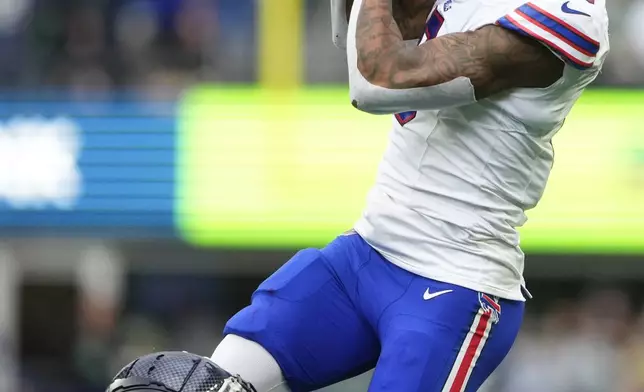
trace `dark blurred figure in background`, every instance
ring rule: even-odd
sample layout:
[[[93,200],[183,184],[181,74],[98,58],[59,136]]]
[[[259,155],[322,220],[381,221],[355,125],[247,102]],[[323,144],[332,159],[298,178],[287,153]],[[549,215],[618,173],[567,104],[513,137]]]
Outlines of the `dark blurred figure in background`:
[[[90,0],[84,1],[10,0],[16,4],[15,19],[8,18],[15,26],[8,28],[0,48],[12,54],[16,61],[4,63],[8,70],[0,74],[4,84],[13,84],[62,88],[67,87],[81,94],[85,91],[95,92],[108,91],[117,87],[143,91],[154,96],[171,96],[187,86],[200,81],[251,81],[254,68],[253,61],[253,3],[227,0],[118,0],[112,1]],[[221,76],[221,67],[228,72]]]

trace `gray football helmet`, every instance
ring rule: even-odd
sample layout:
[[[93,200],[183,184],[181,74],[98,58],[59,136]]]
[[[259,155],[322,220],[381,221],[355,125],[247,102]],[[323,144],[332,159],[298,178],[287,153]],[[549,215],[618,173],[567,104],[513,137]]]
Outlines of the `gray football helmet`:
[[[122,369],[112,381],[106,392],[256,392],[253,386],[239,377],[230,374],[207,358],[184,352],[160,352],[141,357],[135,360]]]

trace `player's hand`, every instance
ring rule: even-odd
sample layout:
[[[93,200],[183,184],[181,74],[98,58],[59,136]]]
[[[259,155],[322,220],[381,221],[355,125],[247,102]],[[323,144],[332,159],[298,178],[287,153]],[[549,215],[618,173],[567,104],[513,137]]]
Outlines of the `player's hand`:
[[[394,18],[400,30],[404,40],[419,40],[424,33],[426,20],[436,0],[390,0]],[[332,31],[334,45],[341,49],[345,49],[348,29],[348,25],[354,0],[331,0]]]
[[[415,40],[420,39],[425,29],[425,25],[430,12],[434,5],[435,0],[391,0],[392,4],[392,9],[394,18],[403,36],[403,40]]]

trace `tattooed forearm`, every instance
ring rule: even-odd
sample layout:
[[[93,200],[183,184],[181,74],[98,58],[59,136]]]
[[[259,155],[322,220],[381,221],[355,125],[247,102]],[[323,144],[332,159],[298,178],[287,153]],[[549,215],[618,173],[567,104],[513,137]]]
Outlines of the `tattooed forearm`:
[[[403,44],[402,34],[394,19],[390,0],[364,0],[359,16],[356,36],[358,55],[358,67],[363,76],[372,83],[387,88],[400,89],[438,85],[462,76],[469,78],[474,86],[477,100],[510,88],[519,87],[547,87],[561,77],[564,64],[544,46],[532,39],[521,36],[497,26],[489,25],[475,31],[450,34],[429,41],[420,46],[411,48]]]
[[[419,39],[424,32],[426,22],[428,15],[436,0],[392,0],[392,10],[393,16],[400,30],[404,40],[414,40]],[[346,0],[346,10],[347,20],[349,19],[351,10],[354,0]]]
[[[399,59],[399,53],[403,52],[405,47],[402,34],[394,18],[391,0],[363,0],[358,17],[356,32],[356,42],[358,58],[358,68],[366,80],[380,82],[382,78],[390,78],[395,67],[393,63],[397,63]]]

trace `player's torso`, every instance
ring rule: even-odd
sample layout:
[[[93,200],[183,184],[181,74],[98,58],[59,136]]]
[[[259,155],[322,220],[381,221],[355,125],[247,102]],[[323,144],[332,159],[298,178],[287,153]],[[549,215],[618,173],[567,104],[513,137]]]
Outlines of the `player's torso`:
[[[440,110],[402,113],[395,116],[389,145],[380,167],[376,185],[370,194],[367,209],[355,228],[375,247],[391,260],[417,273],[438,279],[446,277],[435,274],[460,275],[463,280],[486,276],[491,282],[487,291],[502,297],[518,297],[523,264],[523,258],[516,229],[526,221],[524,211],[535,206],[543,194],[553,161],[552,137],[562,126],[566,116],[585,87],[598,73],[603,56],[596,67],[583,73],[566,65],[563,78],[546,89],[517,89],[467,106]],[[420,43],[446,34],[471,30],[493,23],[523,4],[522,0],[439,0],[429,18],[425,35]],[[449,263],[459,263],[451,272]],[[472,287],[484,291],[487,287]]]

